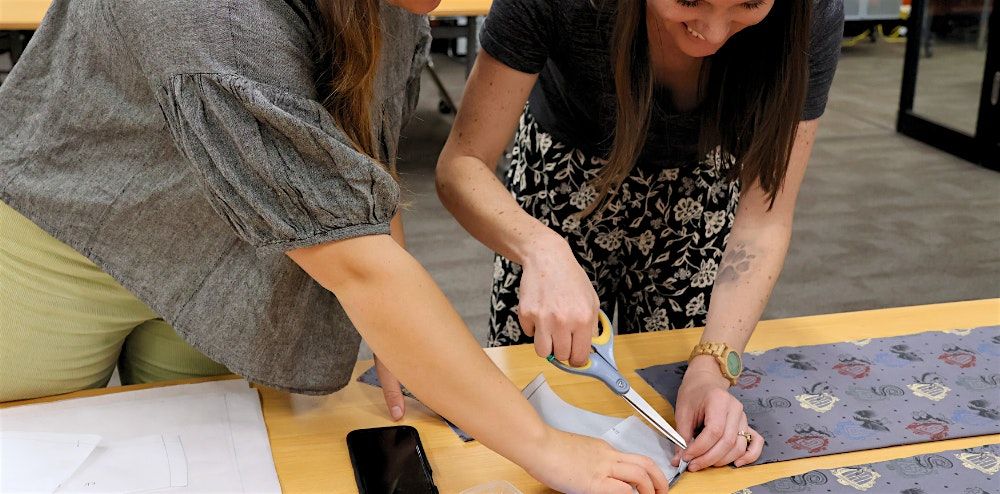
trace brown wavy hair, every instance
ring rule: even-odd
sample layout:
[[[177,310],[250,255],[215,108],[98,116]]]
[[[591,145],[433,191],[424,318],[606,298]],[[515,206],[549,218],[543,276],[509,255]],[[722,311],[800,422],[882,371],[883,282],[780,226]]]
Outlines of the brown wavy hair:
[[[717,146],[734,157],[739,165],[729,169],[729,179],[739,178],[745,185],[757,181],[772,203],[783,183],[797,128],[804,105],[808,81],[808,54],[812,0],[776,0],[767,17],[757,25],[748,27],[731,37],[717,53],[705,59],[699,81],[700,117],[699,153],[703,156]],[[645,145],[650,122],[654,81],[650,67],[645,0],[617,0],[611,48],[617,108],[612,147],[607,162],[592,184],[598,190],[598,198],[585,213],[592,213],[606,196],[628,176]]]
[[[377,142],[372,130],[371,107],[373,100],[381,46],[381,25],[379,0],[316,0],[316,6],[325,24],[320,48],[323,53],[318,88],[324,105],[358,151],[376,159],[380,158]]]

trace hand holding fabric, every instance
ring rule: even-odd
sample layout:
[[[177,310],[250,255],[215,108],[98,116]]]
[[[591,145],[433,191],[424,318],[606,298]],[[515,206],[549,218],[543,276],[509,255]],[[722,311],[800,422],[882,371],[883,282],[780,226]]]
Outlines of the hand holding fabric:
[[[764,442],[763,437],[749,427],[742,403],[729,393],[730,382],[722,376],[715,361],[703,356],[692,360],[679,389],[675,414],[677,430],[690,446],[685,450],[679,450],[672,460],[673,465],[678,465],[681,458],[688,462],[688,470],[697,471],[710,466],[723,466],[734,462],[737,467],[751,463],[759,458]],[[750,433],[752,438],[750,442],[740,433]],[[702,428],[695,437],[694,432],[698,427]]]

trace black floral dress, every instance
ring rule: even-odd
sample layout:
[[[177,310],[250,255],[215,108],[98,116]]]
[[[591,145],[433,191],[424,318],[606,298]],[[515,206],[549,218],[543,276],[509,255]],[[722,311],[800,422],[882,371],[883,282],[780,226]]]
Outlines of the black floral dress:
[[[597,291],[603,309],[610,314],[617,302],[620,334],[700,326],[704,324],[710,295],[735,214],[740,188],[738,181],[726,180],[726,172],[733,163],[717,151],[687,162],[640,161],[620,187],[609,194],[606,205],[582,220],[580,213],[597,199],[597,191],[589,184],[606,162],[601,158],[563,144],[542,130],[527,107],[521,118],[512,153],[512,161],[506,175],[507,187],[524,210],[565,237]],[[532,342],[518,323],[517,310],[522,268],[499,254],[495,257],[489,345],[498,346]]]

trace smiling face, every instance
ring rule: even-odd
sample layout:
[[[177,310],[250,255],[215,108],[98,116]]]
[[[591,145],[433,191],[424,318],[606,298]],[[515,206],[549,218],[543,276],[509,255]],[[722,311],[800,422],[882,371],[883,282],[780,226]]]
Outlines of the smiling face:
[[[800,0],[649,0],[649,13],[654,16],[661,29],[668,35],[682,52],[689,56],[698,58],[709,56],[717,52],[731,36],[748,27],[759,23],[768,15],[775,1],[802,1]]]
[[[390,0],[390,3],[407,10],[415,14],[426,14],[435,9],[440,4],[441,0]]]

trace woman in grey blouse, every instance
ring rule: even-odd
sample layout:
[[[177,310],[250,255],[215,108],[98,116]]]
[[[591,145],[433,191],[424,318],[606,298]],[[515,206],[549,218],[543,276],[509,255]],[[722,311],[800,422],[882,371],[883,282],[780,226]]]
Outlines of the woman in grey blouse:
[[[212,374],[230,369],[255,382],[304,394],[336,392],[350,379],[361,336],[422,401],[553,488],[571,492],[666,491],[666,479],[648,459],[613,451],[606,443],[562,433],[546,426],[516,389],[487,358],[426,272],[401,246],[397,185],[390,171],[401,127],[415,100],[429,35],[426,13],[437,0],[395,0],[395,6],[372,0],[171,0],[151,2],[112,0],[56,0],[26,51],[0,90],[0,381],[0,401],[102,386],[119,360],[125,382],[143,381],[145,376]],[[387,399],[396,419],[402,415],[402,399]],[[144,353],[160,357],[159,368],[142,361]]]

